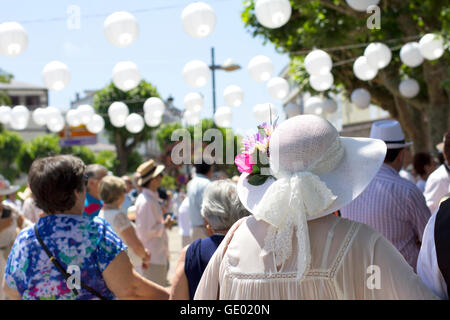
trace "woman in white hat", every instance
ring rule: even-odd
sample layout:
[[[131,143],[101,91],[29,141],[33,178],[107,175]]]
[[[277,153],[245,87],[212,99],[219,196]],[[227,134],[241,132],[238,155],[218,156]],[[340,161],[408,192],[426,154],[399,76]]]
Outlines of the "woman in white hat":
[[[332,214],[356,198],[374,177],[384,160],[386,149],[384,141],[367,138],[341,138],[337,131],[328,121],[313,115],[302,115],[287,120],[272,132],[270,128],[264,127],[266,137],[258,136],[256,145],[244,143],[247,154],[253,153],[253,149],[262,151],[269,156],[270,176],[264,174],[261,164],[254,165],[251,159],[237,159],[236,163],[247,171],[241,175],[238,185],[238,194],[242,203],[254,215],[240,220],[232,227],[212,258],[202,277],[195,295],[195,299],[401,299],[432,299],[436,298],[423,284],[393,245],[382,236],[368,226],[337,217]]]

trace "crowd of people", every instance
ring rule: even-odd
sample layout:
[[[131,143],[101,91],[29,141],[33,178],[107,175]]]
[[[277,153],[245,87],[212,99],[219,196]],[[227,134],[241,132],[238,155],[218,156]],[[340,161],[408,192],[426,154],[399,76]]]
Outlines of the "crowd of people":
[[[428,153],[410,154],[411,143],[406,141],[401,125],[395,120],[378,121],[373,124],[369,138],[343,138],[329,122],[317,116],[303,115],[287,119],[271,132],[267,142],[271,175],[256,183],[253,173],[246,172],[230,179],[207,163],[194,164],[194,174],[185,189],[165,190],[160,186],[166,168],[152,159],[141,164],[133,176],[115,177],[101,164],[86,165],[75,156],[63,155],[34,160],[30,169],[27,188],[20,194],[18,188],[0,176],[0,196],[5,198],[0,204],[0,278],[3,283],[0,290],[0,299],[325,299],[448,299],[450,288],[450,200],[446,200],[450,192],[450,131],[436,148],[442,155],[442,162]],[[182,247],[174,275],[169,279],[169,231],[176,223]]]

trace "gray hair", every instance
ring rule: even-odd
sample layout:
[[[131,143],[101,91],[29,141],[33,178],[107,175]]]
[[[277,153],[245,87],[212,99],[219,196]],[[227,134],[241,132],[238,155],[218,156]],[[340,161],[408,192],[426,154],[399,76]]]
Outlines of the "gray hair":
[[[235,222],[251,213],[247,211],[240,201],[237,192],[236,184],[229,180],[217,180],[209,184],[204,191],[201,211],[201,215],[206,218],[213,229],[218,230],[228,230]]]
[[[108,172],[107,168],[102,165],[98,164],[91,164],[86,167],[85,173],[88,179],[93,178],[97,178],[98,176],[101,172],[105,172],[108,173]]]

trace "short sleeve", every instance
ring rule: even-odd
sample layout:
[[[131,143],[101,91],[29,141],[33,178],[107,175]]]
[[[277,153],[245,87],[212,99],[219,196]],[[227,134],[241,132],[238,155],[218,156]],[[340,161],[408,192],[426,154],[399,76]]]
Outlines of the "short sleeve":
[[[114,231],[110,225],[104,220],[96,217],[94,220],[98,226],[98,241],[96,250],[97,261],[100,271],[103,272],[107,267],[122,251],[127,250],[127,246],[125,244],[121,239]]]
[[[23,238],[25,234],[26,230],[23,230],[18,236],[12,247],[6,262],[5,271],[5,283],[12,289],[19,291],[20,287],[23,287],[23,283],[26,276],[26,267],[29,263],[27,258],[24,262],[23,260],[26,255],[23,251],[24,251],[24,243]],[[3,259],[3,257],[0,258]]]
[[[113,229],[120,233],[126,229],[132,226],[131,222],[126,215],[122,212],[120,212],[114,216],[113,223]]]

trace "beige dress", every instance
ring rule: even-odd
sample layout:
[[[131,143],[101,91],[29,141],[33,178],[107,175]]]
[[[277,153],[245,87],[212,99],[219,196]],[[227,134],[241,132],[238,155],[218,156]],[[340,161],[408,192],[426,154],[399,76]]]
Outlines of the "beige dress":
[[[297,241],[294,231],[292,242],[292,255],[280,268],[276,267],[274,254],[270,252],[263,252],[264,241],[269,225],[263,221],[258,221],[252,216],[241,219],[232,228],[211,259],[200,281],[194,299],[198,300],[225,299],[249,300],[266,299],[292,300],[299,299],[438,299],[435,295],[428,290],[394,246],[386,239],[368,226],[331,215],[308,222],[311,248],[311,268],[302,281],[296,279]],[[226,244],[229,243],[224,256],[222,257]],[[236,230],[231,240],[232,230]]]

